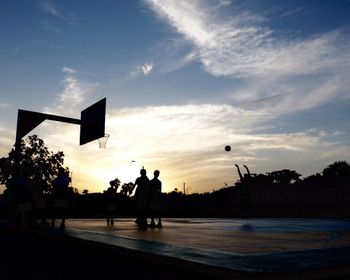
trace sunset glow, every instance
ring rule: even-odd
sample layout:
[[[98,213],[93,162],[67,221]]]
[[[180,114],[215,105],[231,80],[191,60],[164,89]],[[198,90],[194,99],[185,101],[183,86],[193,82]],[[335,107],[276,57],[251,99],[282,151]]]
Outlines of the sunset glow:
[[[0,20],[1,31],[0,100],[0,157],[7,156],[14,142],[18,108],[78,118],[81,110],[102,98],[107,97],[106,133],[110,134],[106,149],[99,149],[96,141],[79,147],[79,126],[52,122],[45,122],[30,133],[42,138],[50,150],[65,152],[65,164],[73,173],[73,186],[81,191],[100,192],[106,189],[110,180],[118,178],[124,183],[134,182],[143,165],[151,178],[155,169],[159,169],[164,192],[169,192],[186,184],[192,192],[208,192],[234,183],[238,179],[233,164],[247,164],[255,174],[286,168],[295,170],[306,176],[319,171],[336,160],[350,160],[349,114],[350,96],[350,72],[349,1],[262,1],[192,1],[153,0],[91,3],[83,1],[66,2],[41,0],[26,2],[20,10],[10,0],[3,4]],[[226,144],[231,146],[231,152],[224,151]],[[21,21],[14,21],[20,15]]]

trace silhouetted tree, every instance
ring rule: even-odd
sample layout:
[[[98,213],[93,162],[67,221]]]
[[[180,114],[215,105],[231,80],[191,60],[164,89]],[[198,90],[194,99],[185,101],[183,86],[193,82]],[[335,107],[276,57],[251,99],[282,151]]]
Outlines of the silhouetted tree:
[[[259,186],[268,186],[273,184],[273,178],[271,176],[263,174],[252,174],[251,181],[252,179],[252,184]]]
[[[323,177],[320,173],[316,173],[316,174],[311,175],[303,179],[302,182],[305,185],[316,186],[323,182]]]
[[[124,183],[121,188],[121,192],[120,190],[121,194],[122,194],[126,196],[130,196],[132,193],[134,189],[134,184],[131,182],[127,183]]]
[[[110,182],[111,186],[112,186],[117,190],[121,184],[121,181],[117,178],[111,181]]]
[[[266,174],[272,179],[273,184],[274,183],[280,185],[289,185],[300,180],[301,174],[299,174],[295,171],[287,169],[282,169],[284,170],[274,171]]]
[[[345,161],[337,161],[330,165],[322,171],[323,176],[328,179],[341,178],[349,178],[350,176],[350,165]]]
[[[45,145],[43,140],[36,135],[32,135],[21,141],[21,149],[20,166],[26,165],[26,169],[29,173],[29,177],[39,183],[44,191],[48,192],[52,189],[51,182],[57,174],[59,169],[63,168],[68,175],[69,173],[69,169],[63,167],[64,159],[64,153],[60,151],[56,153],[49,151]],[[9,153],[8,157],[4,157],[0,159],[0,183],[8,186],[13,176],[15,165],[15,152],[14,147]]]
[[[87,195],[89,193],[88,189],[84,189],[82,193],[85,195]]]

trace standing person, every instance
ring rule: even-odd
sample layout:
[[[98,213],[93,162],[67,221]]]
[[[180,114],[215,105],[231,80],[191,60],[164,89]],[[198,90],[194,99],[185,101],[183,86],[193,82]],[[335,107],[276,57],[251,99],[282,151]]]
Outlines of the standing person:
[[[162,228],[161,215],[161,194],[162,184],[160,180],[158,178],[160,174],[160,170],[155,170],[154,173],[154,178],[150,181],[149,206],[151,220],[150,227],[154,228],[155,227]],[[157,225],[156,225],[154,220],[156,216],[157,218],[158,216],[158,221]]]
[[[15,182],[14,189],[14,193],[16,200],[17,204],[16,214],[17,212],[16,223],[18,228],[23,229],[27,228],[31,225],[30,220],[30,215],[32,208],[32,203],[31,198],[30,187],[31,181],[27,169],[29,169],[25,165],[21,169],[19,178]]]
[[[53,212],[54,210],[51,227],[55,227],[55,221],[57,218],[61,218],[61,223],[60,227],[61,229],[65,229],[65,220],[67,212],[68,206],[68,194],[69,178],[63,168],[60,168],[57,176],[53,181],[52,183],[53,187]]]
[[[117,189],[117,186],[115,185],[115,181],[110,181],[110,187],[106,190],[105,194],[106,198],[106,212],[107,218],[106,218],[108,227],[110,225],[114,225],[114,219],[115,205],[115,201]]]
[[[45,218],[45,202],[43,190],[41,185],[39,181],[34,179],[30,185],[30,186],[32,201],[32,208],[33,206],[32,213],[32,221],[33,225],[36,225],[37,219],[39,219],[41,225],[48,225],[48,223]]]
[[[242,219],[249,218],[250,214],[250,187],[251,175],[249,170],[247,166],[245,164],[244,166],[248,173],[243,176],[242,175],[239,167],[236,163],[235,165],[236,167],[239,175],[241,184],[239,188],[240,202],[241,215]]]
[[[146,171],[143,167],[140,171],[141,176],[137,178],[134,185],[137,187],[134,195],[136,207],[137,214],[137,218],[135,222],[137,224],[142,228],[147,227],[147,221],[146,214],[148,202],[149,194],[149,180],[147,176],[146,175]]]

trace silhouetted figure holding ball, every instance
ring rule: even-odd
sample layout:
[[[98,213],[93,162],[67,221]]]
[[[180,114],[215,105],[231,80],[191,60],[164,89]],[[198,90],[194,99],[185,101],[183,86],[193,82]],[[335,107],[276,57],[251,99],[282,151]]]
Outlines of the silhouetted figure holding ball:
[[[249,218],[251,209],[250,208],[250,187],[251,175],[249,170],[247,166],[245,164],[244,166],[248,173],[243,176],[242,175],[239,167],[236,163],[235,165],[236,167],[239,175],[241,183],[239,187],[240,205],[241,216],[244,220],[245,219]]]

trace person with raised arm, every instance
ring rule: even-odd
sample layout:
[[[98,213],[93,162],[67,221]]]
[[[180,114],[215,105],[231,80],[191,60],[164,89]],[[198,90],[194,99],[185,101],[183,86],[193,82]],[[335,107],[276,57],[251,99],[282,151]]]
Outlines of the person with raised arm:
[[[245,164],[244,166],[247,172],[248,173],[243,175],[245,176],[242,176],[242,174],[238,165],[239,164],[235,164],[236,167],[239,175],[240,181],[239,189],[240,203],[240,208],[241,216],[244,220],[245,219],[249,218],[251,210],[250,207],[250,187],[251,175],[249,170],[247,166]]]

